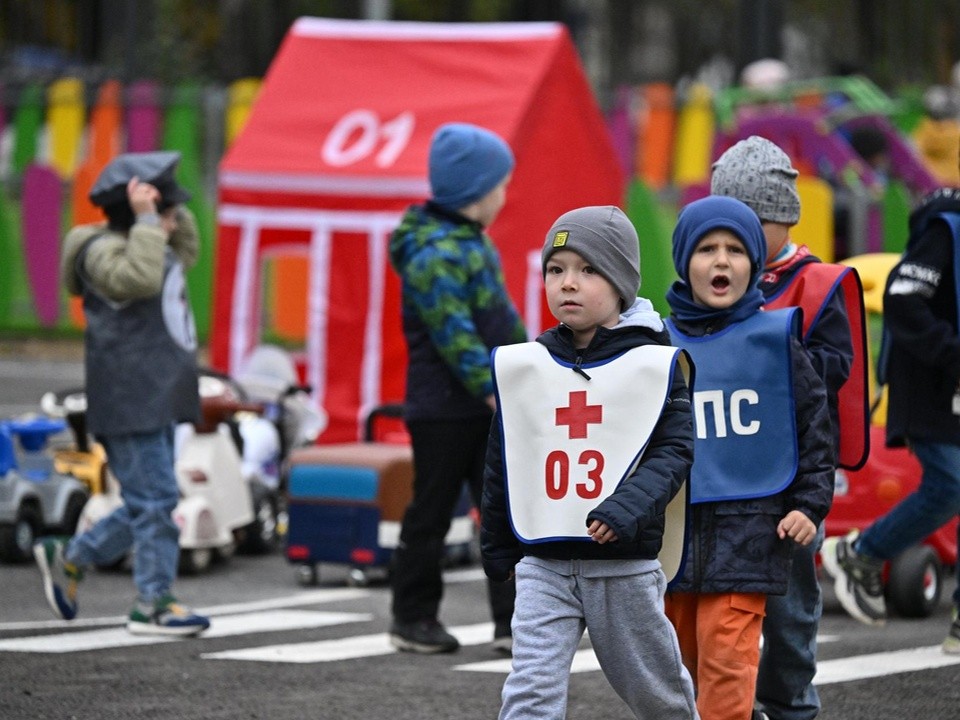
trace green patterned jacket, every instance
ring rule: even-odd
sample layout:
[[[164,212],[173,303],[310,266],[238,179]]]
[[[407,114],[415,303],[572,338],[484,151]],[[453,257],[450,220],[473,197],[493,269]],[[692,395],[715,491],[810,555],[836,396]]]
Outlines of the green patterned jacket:
[[[507,292],[498,252],[479,224],[431,204],[409,208],[391,239],[389,249],[392,265],[401,277],[403,326],[409,353],[406,393],[406,415],[408,419],[443,419],[476,417],[491,412],[483,399],[493,391],[490,369],[490,352],[495,346],[526,341],[525,327]]]

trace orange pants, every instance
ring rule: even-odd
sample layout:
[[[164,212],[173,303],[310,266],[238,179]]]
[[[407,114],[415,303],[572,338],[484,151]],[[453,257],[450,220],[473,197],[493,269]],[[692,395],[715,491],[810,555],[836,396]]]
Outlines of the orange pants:
[[[667,593],[665,600],[666,614],[676,629],[683,661],[693,679],[697,694],[697,706],[701,720],[749,720],[752,716],[760,653],[759,645],[767,595],[758,593]]]

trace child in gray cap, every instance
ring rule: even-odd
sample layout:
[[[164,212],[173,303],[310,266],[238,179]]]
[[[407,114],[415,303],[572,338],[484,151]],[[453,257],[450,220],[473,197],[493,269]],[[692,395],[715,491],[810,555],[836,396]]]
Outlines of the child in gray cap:
[[[179,497],[174,467],[173,440],[175,423],[197,419],[199,403],[196,359],[197,339],[183,271],[197,260],[198,234],[194,216],[181,204],[191,197],[173,178],[180,155],[174,152],[124,153],[107,165],[95,183],[89,198],[105,212],[107,222],[74,227],[65,239],[60,271],[69,293],[82,297],[85,316],[85,368],[88,428],[105,449],[111,472],[119,482],[123,505],[85,532],[70,539],[44,538],[33,547],[49,605],[58,617],[69,620],[78,614],[77,591],[86,566],[111,564],[133,550],[133,578],[137,593],[126,627],[133,634],[166,635],[196,635],[209,627],[209,619],[178,603],[171,592],[179,560],[179,529],[171,516]]]
[[[692,461],[692,425],[684,355],[670,344],[662,320],[647,299],[636,297],[640,284],[638,236],[632,224],[618,208],[584,207],[561,215],[547,233],[541,256],[548,306],[559,323],[532,342],[495,348],[493,356],[494,380],[499,409],[490,430],[481,513],[481,545],[485,573],[496,582],[516,577],[516,603],[513,621],[513,666],[503,688],[500,718],[565,718],[570,668],[585,629],[605,676],[636,717],[660,720],[697,718],[692,679],[682,664],[676,635],[663,611],[665,585],[680,563],[673,531],[685,527],[681,517],[676,527],[666,508],[682,489]]]

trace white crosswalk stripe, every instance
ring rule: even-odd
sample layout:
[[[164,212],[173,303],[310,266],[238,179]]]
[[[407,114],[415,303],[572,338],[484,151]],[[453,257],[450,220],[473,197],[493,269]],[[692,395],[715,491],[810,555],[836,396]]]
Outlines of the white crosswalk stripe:
[[[306,591],[287,596],[246,603],[235,603],[198,609],[214,618],[211,629],[192,642],[225,637],[311,629],[375,621],[372,613],[339,612],[299,609],[303,605],[359,600],[369,596],[369,591],[349,588]],[[0,639],[0,652],[39,653],[66,653],[184,641],[179,638],[130,635],[122,626],[125,618],[112,617],[70,622],[54,621],[0,623],[0,631],[20,633],[61,629],[65,632]],[[308,642],[294,642],[241,648],[200,654],[201,659],[251,661],[278,663],[326,663],[395,654],[386,632],[381,632]],[[820,686],[959,665],[960,656],[943,655],[938,645],[877,653],[820,661],[815,683]],[[491,642],[493,629],[491,622],[449,628],[463,646],[473,646]],[[509,657],[452,665],[454,671],[506,674],[512,669]],[[571,673],[597,672],[600,668],[593,650],[585,647],[574,655]],[[470,582],[475,580],[476,572],[464,571],[452,581]],[[817,640],[821,645],[839,640],[837,635],[822,635]]]
[[[270,610],[258,613],[249,613],[217,617],[210,629],[201,636],[205,639],[258,633],[307,629],[347,623],[368,621],[373,618],[370,614],[295,610]],[[123,628],[108,628],[106,629],[85,631],[0,640],[0,651],[23,652],[64,653],[181,641],[182,638],[155,636],[132,635]]]
[[[818,662],[817,673],[813,681],[817,685],[824,685],[884,676],[899,673],[910,672],[960,664],[960,656],[944,654],[938,645],[933,646],[869,654]]]
[[[220,659],[271,662],[302,663],[316,663],[338,661],[391,654],[397,651],[389,643],[388,633],[366,635],[304,643],[283,644],[201,654],[202,659]],[[476,645],[492,641],[493,623],[487,622],[474,625],[447,628],[458,640],[464,646]]]

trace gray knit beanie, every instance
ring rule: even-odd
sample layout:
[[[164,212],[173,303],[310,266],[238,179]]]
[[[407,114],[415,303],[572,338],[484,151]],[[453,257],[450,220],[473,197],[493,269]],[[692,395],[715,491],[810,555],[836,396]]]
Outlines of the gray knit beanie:
[[[728,148],[712,166],[711,194],[733,197],[746,204],[764,221],[795,225],[800,218],[800,203],[796,180],[799,173],[791,164],[789,157],[773,142],[758,136],[751,136]]]
[[[636,300],[640,285],[640,270],[639,239],[635,228],[623,212],[615,206],[589,206],[570,211],[560,216],[547,233],[541,256],[542,270],[545,277],[547,261],[558,250],[570,250],[576,253],[612,284],[621,298],[623,309],[631,307]]]

